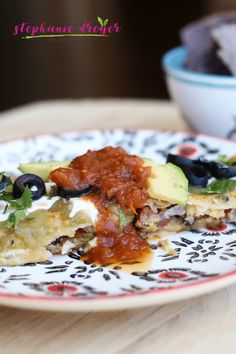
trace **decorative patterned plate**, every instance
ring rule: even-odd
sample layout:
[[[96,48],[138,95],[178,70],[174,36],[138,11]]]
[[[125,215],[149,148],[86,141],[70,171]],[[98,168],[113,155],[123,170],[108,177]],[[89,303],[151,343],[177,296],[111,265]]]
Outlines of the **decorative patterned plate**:
[[[236,221],[222,226],[218,229],[196,229],[189,232],[183,232],[176,234],[167,234],[166,238],[170,240],[174,249],[178,252],[178,256],[169,256],[161,249],[157,248],[155,240],[150,241],[150,247],[154,250],[152,259],[148,259],[143,263],[123,264],[106,267],[81,262],[78,254],[72,253],[68,256],[55,256],[48,262],[15,267],[0,267],[0,303],[12,306],[38,309],[68,311],[113,310],[158,304],[182,299],[203,294],[236,282]],[[71,159],[75,156],[85,152],[89,149],[99,149],[107,145],[122,146],[130,153],[152,158],[161,163],[165,161],[166,152],[178,153],[184,156],[195,158],[202,156],[213,160],[220,154],[233,155],[236,151],[236,145],[232,142],[211,137],[180,132],[162,132],[150,130],[130,131],[117,130],[113,131],[93,131],[67,133],[59,135],[47,135],[17,140],[0,144],[0,170],[7,170],[17,173],[17,165],[22,161],[57,160]]]

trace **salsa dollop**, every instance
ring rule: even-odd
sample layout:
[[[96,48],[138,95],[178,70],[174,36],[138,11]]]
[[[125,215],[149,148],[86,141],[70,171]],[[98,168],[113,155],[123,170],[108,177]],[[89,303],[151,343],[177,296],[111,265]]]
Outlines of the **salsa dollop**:
[[[142,159],[135,155],[129,155],[122,147],[113,147],[109,146],[97,151],[88,151],[84,154],[75,158],[70,164],[68,168],[59,168],[51,172],[49,176],[52,181],[56,183],[59,187],[71,190],[82,189],[92,185],[92,192],[86,197],[94,202],[99,211],[99,218],[96,224],[96,229],[97,245],[86,254],[86,258],[94,262],[102,264],[108,264],[123,261],[133,260],[141,257],[150,250],[146,241],[141,238],[133,222],[137,213],[137,209],[143,208],[148,197],[147,191],[148,183],[148,179],[151,173],[150,167],[145,167]],[[121,217],[126,217],[127,223],[121,222]]]

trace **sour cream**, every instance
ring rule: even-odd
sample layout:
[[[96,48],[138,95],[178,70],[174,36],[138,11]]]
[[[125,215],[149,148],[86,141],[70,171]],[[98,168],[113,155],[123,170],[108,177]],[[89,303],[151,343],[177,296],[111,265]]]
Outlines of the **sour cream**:
[[[90,201],[82,198],[71,198],[70,201],[71,204],[72,202],[72,209],[69,216],[72,218],[80,211],[83,211],[87,213],[93,223],[97,223],[96,222],[98,218],[98,211],[94,204]]]
[[[79,212],[82,211],[86,213],[89,217],[91,220],[91,222],[95,224],[98,218],[99,213],[97,209],[94,204],[90,201],[82,198],[71,198],[68,203],[72,203],[72,208],[69,217],[72,218]],[[61,198],[57,196],[50,198],[44,196],[38,200],[32,202],[32,206],[28,209],[27,208],[26,214],[27,216],[32,213],[38,210],[47,210],[51,208],[51,207]],[[13,210],[9,205],[7,209],[7,210],[4,214],[6,203],[1,201],[0,202],[0,222],[2,221],[6,221],[9,215]]]
[[[53,197],[49,199],[48,197],[44,196],[39,199],[35,201],[32,202],[32,206],[28,209],[27,210],[27,215],[34,212],[38,210],[47,210],[51,208],[55,203],[57,201],[60,199],[58,196]]]

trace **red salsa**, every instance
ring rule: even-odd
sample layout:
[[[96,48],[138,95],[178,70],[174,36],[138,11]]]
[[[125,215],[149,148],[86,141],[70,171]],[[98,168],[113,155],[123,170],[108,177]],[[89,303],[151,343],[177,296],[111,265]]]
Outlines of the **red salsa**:
[[[130,222],[120,224],[120,213],[129,220],[134,219],[137,209],[143,208],[148,197],[147,190],[148,177],[150,176],[150,167],[143,167],[143,160],[137,156],[127,154],[123,148],[119,147],[107,147],[98,151],[89,151],[83,155],[76,157],[70,164],[68,168],[58,168],[50,173],[50,179],[60,187],[72,190],[85,188],[89,186],[93,187],[92,191],[88,196],[89,200],[93,201],[99,211],[99,218],[96,227],[97,245],[86,254],[87,259],[104,264],[137,259],[141,257],[149,251],[148,245],[140,236],[134,225]]]

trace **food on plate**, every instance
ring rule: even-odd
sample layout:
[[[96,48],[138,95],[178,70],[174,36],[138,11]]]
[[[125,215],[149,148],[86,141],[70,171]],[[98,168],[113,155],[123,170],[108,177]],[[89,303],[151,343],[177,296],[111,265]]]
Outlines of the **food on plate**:
[[[84,154],[76,157],[72,161],[56,162],[39,162],[21,164],[18,169],[25,173],[14,179],[4,171],[0,176],[0,265],[15,265],[45,261],[55,254],[67,254],[73,251],[78,252],[86,261],[102,264],[107,264],[137,260],[152,252],[148,244],[149,238],[163,231],[171,231],[176,232],[202,226],[216,226],[224,221],[236,219],[236,177],[235,157],[220,156],[217,161],[209,161],[204,159],[192,160],[178,155],[168,154],[166,164],[158,164],[150,159],[128,154],[123,148],[109,146],[97,151],[88,151]],[[175,252],[164,238],[159,244],[170,253]]]
[[[208,16],[189,24],[182,29],[180,34],[182,42],[187,49],[187,59],[185,65],[187,69],[203,73],[216,74],[232,76],[236,76],[236,54],[235,45],[236,23],[236,11],[229,11],[227,12],[221,12]]]
[[[49,173],[53,170],[59,167],[68,167],[70,161],[65,161],[61,162],[55,161],[52,161],[48,162],[41,162],[39,163],[35,162],[29,163],[23,164],[25,163],[20,164],[18,168],[22,173],[30,173],[35,174],[40,177],[45,181],[48,181],[49,177]]]

